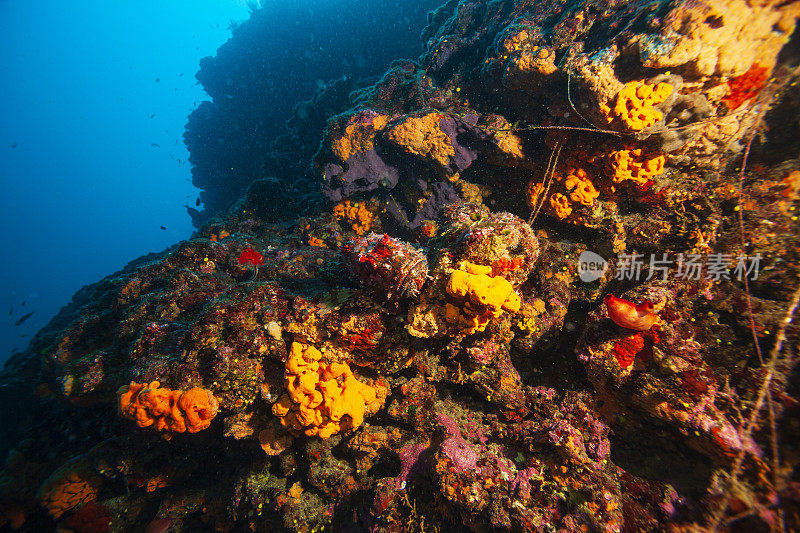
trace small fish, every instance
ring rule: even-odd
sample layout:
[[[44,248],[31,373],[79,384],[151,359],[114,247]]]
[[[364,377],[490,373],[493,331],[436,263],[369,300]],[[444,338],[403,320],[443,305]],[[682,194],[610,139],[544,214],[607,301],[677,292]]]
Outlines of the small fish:
[[[12,315],[13,311],[13,307],[9,309],[9,316]]]
[[[201,202],[200,198],[197,198],[196,201],[195,205],[198,206],[200,206]]]
[[[157,82],[160,82],[160,78],[156,78],[155,81],[155,82],[159,83]]]
[[[155,114],[151,114],[150,117],[151,119],[155,117]]]
[[[21,306],[22,307],[24,307],[26,303],[26,299],[25,301],[22,301]]]
[[[161,225],[160,228],[162,230],[166,230],[167,228],[165,226]]]
[[[19,326],[21,325],[31,317],[34,313],[35,312],[31,312],[24,315],[15,322],[15,326]]]
[[[12,149],[16,148],[18,145],[19,144],[15,142],[10,145],[10,146]]]
[[[155,147],[160,148],[160,145],[156,143],[151,143],[151,147]]]

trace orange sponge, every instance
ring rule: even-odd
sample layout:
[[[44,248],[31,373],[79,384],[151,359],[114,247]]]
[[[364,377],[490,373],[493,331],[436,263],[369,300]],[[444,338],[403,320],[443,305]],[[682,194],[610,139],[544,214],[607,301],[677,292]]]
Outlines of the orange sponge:
[[[570,199],[573,201],[589,207],[593,206],[599,194],[597,190],[584,169],[578,168],[570,168],[567,176],[565,180],[565,187],[570,191]]]
[[[610,164],[611,168],[614,173],[612,178],[615,183],[619,183],[625,180],[630,180],[638,185],[642,185],[655,176],[661,174],[664,170],[665,157],[663,154],[651,157],[644,155],[641,149],[625,149],[611,152],[610,157]]]
[[[136,421],[140,427],[154,426],[156,430],[165,432],[165,437],[170,438],[173,434],[187,431],[191,433],[198,432],[209,427],[218,410],[218,402],[209,390],[197,387],[187,391],[173,390],[161,386],[157,380],[149,384],[132,382],[118,390],[118,405],[121,416]]]
[[[357,235],[363,235],[370,231],[375,215],[366,207],[364,202],[358,202],[351,204],[350,200],[346,200],[334,206],[333,213],[337,218],[348,221]]]
[[[673,90],[673,85],[663,82],[653,85],[646,84],[642,81],[633,81],[626,84],[617,95],[616,103],[613,109],[602,105],[601,109],[611,123],[616,116],[631,130],[638,131],[651,126],[663,119],[663,113],[653,107],[663,102],[669,97]]]
[[[351,117],[348,121],[341,136],[335,139],[331,143],[331,149],[334,154],[343,161],[347,161],[354,153],[370,151],[374,146],[374,139],[377,131],[382,130],[387,125],[388,117],[377,114],[358,114]]]
[[[560,219],[562,220],[569,216],[572,212],[572,207],[568,198],[564,195],[560,193],[555,193],[550,196],[549,202],[551,211]]]
[[[322,356],[321,352],[312,346],[294,341],[285,368],[285,383],[287,391],[272,407],[273,413],[280,418],[282,426],[289,428],[295,434],[303,433],[309,436],[318,436],[325,439],[340,432],[356,429],[363,423],[365,414],[374,413],[382,406],[389,390],[381,384],[368,385],[357,380],[346,363],[333,363],[326,365],[319,362]]]
[[[68,511],[82,504],[93,501],[97,498],[101,484],[101,478],[91,468],[86,460],[80,458],[69,462],[58,469],[45,480],[39,489],[37,497],[41,506],[46,509],[53,518],[58,518]]]

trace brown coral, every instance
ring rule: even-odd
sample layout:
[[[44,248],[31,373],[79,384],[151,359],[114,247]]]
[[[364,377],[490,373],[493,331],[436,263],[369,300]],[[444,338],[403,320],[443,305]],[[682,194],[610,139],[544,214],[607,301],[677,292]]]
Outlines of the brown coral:
[[[516,67],[522,72],[534,72],[546,75],[553,74],[558,69],[555,63],[556,55],[554,51],[546,48],[533,47],[531,50],[525,50],[521,52],[514,62]]]
[[[795,2],[748,2],[744,0],[703,0],[676,3],[664,18],[661,33],[645,37],[641,53],[643,67],[659,69],[690,65],[700,76],[740,76],[756,61],[770,69],[774,67],[779,52],[789,39],[800,12],[800,5]],[[667,42],[669,46],[658,46]]]
[[[260,446],[268,456],[273,456],[278,455],[291,445],[292,441],[292,437],[283,430],[274,422],[258,433],[258,438]]]

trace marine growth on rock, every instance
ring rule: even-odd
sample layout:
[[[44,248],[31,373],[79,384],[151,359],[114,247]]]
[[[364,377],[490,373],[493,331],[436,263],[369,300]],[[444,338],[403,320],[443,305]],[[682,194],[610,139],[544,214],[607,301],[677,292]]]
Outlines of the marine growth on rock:
[[[298,104],[269,166],[279,177],[237,174],[230,190],[247,192],[222,216],[221,198],[195,236],[88,286],[1,371],[3,469],[0,473],[0,526],[29,531],[133,531],[503,531],[507,532],[800,531],[797,442],[800,436],[796,346],[800,345],[800,163],[797,31],[800,3],[736,0],[593,2],[463,0],[444,2],[429,14],[414,60],[397,60],[371,81],[351,77],[320,84],[314,98]],[[258,127],[226,132],[224,146],[242,146],[247,169],[265,168]],[[225,75],[249,94],[262,94],[256,70],[225,61]],[[221,105],[211,107],[234,123],[265,112],[243,98]],[[267,35],[234,31],[230,53],[262,54]],[[222,186],[209,173],[230,159],[223,150],[197,167],[208,194]],[[187,134],[191,151],[199,150],[202,112],[197,110]],[[356,39],[360,25],[336,29],[340,39]],[[290,48],[295,66],[305,66],[308,56]]]

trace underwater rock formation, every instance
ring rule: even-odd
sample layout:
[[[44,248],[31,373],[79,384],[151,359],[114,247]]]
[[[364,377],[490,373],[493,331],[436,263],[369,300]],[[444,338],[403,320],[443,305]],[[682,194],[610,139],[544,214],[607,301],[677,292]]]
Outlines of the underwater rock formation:
[[[250,19],[232,28],[232,38],[220,47],[215,56],[202,59],[197,78],[212,100],[201,103],[189,116],[184,137],[190,156],[193,184],[201,189],[202,211],[190,209],[197,227],[213,216],[219,216],[242,195],[253,180],[271,177],[281,181],[283,187],[295,189],[295,196],[312,196],[317,187],[296,180],[297,175],[287,175],[280,153],[285,152],[286,133],[295,133],[283,124],[290,119],[296,120],[293,126],[316,125],[316,129],[301,132],[311,138],[308,149],[313,153],[328,114],[319,121],[313,116],[315,107],[333,107],[337,113],[349,107],[346,87],[359,80],[379,75],[389,62],[399,57],[414,57],[423,50],[418,35],[425,23],[426,12],[439,4],[437,0],[420,0],[383,5],[365,0],[342,0],[334,4],[320,0],[311,0],[299,4],[271,3],[252,10]],[[311,103],[316,91],[326,92],[328,96]],[[297,171],[301,175],[307,165],[306,160]]]
[[[205,531],[790,531],[800,529],[797,450],[800,379],[794,366],[800,333],[795,321],[800,303],[800,159],[797,154],[798,4],[731,0],[611,3],[450,0],[433,12],[423,34],[427,48],[418,61],[396,61],[378,82],[353,92],[351,110],[333,109],[312,163],[328,205],[289,214],[282,179],[255,181],[226,214],[203,225],[197,237],[134,263],[85,290],[0,372],[4,409],[0,443],[8,454],[0,479],[0,521],[23,530],[94,530]],[[168,424],[137,388],[145,385],[178,402],[188,390],[201,400],[198,430],[157,432],[143,426]],[[147,416],[137,426],[116,395],[120,386]],[[312,164],[306,129],[291,145]]]

